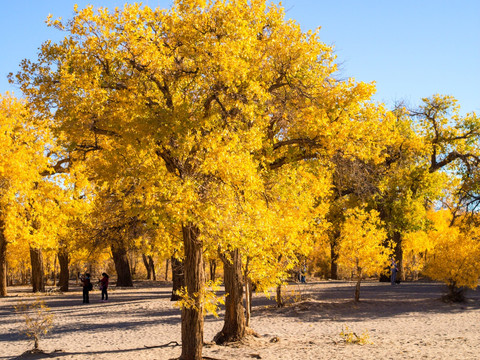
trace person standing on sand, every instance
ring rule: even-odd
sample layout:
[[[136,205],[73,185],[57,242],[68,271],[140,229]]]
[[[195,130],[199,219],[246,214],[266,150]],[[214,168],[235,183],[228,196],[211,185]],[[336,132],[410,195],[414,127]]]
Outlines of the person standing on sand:
[[[81,283],[82,283],[83,293],[83,303],[89,303],[89,291],[92,290],[92,285],[90,279],[90,274],[88,273],[86,273],[80,277]]]
[[[303,265],[303,267],[301,271],[300,279],[301,283],[306,283],[306,276],[307,270],[306,265]]]
[[[397,267],[395,260],[392,257],[391,272],[391,285],[395,285],[396,281],[396,275],[398,270]]]
[[[108,292],[107,292],[109,281],[109,276],[105,273],[106,272],[102,273],[102,279],[99,280],[101,292],[102,294],[102,300],[100,301],[104,302],[108,301]]]

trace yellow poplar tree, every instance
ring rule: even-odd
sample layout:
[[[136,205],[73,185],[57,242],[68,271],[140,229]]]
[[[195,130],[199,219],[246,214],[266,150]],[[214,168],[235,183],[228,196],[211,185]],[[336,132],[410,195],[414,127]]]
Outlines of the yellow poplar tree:
[[[465,288],[475,289],[478,285],[478,280],[480,276],[480,231],[478,227],[472,226],[467,226],[463,228],[451,225],[452,216],[451,212],[447,210],[431,211],[429,217],[433,224],[432,229],[427,232],[433,247],[425,267],[424,274],[435,280],[443,281],[447,285],[449,292],[444,299],[455,301],[460,301],[464,300],[464,292]]]
[[[55,247],[60,267],[59,281],[58,285],[61,291],[68,291],[68,287],[70,275],[70,268],[71,260],[78,254],[75,254],[76,250],[85,246],[86,241],[83,229],[88,226],[91,220],[92,207],[94,206],[94,195],[92,185],[88,179],[83,164],[78,162],[69,166],[68,174],[60,175],[56,175],[57,181],[61,181],[61,186],[57,185],[55,194],[52,197],[56,205],[51,214],[55,217],[54,223],[57,224],[56,233],[57,242]]]
[[[360,298],[360,287],[361,281],[367,277],[379,274],[388,266],[392,252],[391,248],[385,246],[386,236],[386,232],[382,227],[383,225],[379,218],[379,214],[374,210],[369,211],[360,208],[349,209],[346,213],[346,219],[341,230],[340,240],[338,246],[338,263],[345,270],[352,273],[356,281],[355,295],[354,299],[358,302]]]
[[[211,228],[238,215],[239,196],[250,205],[263,197],[265,185],[262,174],[277,170],[293,162],[322,162],[340,148],[345,154],[363,159],[381,157],[383,141],[365,141],[363,134],[388,132],[390,117],[383,109],[369,101],[374,91],[374,85],[334,79],[336,68],[332,49],[319,41],[318,32],[302,32],[299,25],[286,19],[282,6],[267,5],[265,0],[204,1],[200,0],[176,0],[170,10],[152,9],[135,4],[111,11],[90,7],[77,11],[71,21],[50,20],[50,24],[67,32],[67,37],[57,45],[47,41],[42,47],[37,63],[23,62],[23,71],[16,77],[23,91],[39,113],[49,114],[53,112],[58,139],[70,150],[82,155],[95,171],[97,181],[123,190],[122,179],[139,179],[138,189],[155,201],[155,211],[166,215],[182,232],[187,303],[192,305],[182,309],[182,359],[201,359],[203,339],[204,289],[203,252],[207,243],[216,243],[219,239],[208,235]],[[237,249],[238,235],[226,239],[231,250]]]
[[[395,217],[398,238],[397,255],[401,261],[402,253],[401,244],[402,230],[408,232],[417,230],[421,227],[425,230],[426,211],[432,203],[446,196],[457,200],[447,200],[449,208],[455,203],[454,217],[459,216],[466,211],[474,211],[478,201],[478,183],[476,179],[479,173],[480,155],[480,120],[474,112],[461,115],[457,100],[451,96],[436,94],[428,98],[423,98],[421,104],[418,109],[405,112],[412,118],[412,127],[421,143],[421,151],[406,151],[414,160],[411,165],[403,169],[399,168],[395,177],[400,181],[393,183],[391,189],[398,199],[396,203],[402,205],[393,207],[393,217]],[[421,211],[422,203],[425,209]],[[399,192],[399,188],[404,190]]]
[[[22,239],[20,233],[30,238],[31,234],[28,230],[32,227],[25,215],[25,210],[37,189],[42,179],[41,173],[45,171],[49,165],[48,160],[44,154],[47,149],[48,131],[43,123],[28,110],[23,102],[16,99],[8,93],[0,96],[0,239],[0,296],[7,296],[6,275],[7,245],[11,246],[17,241]]]

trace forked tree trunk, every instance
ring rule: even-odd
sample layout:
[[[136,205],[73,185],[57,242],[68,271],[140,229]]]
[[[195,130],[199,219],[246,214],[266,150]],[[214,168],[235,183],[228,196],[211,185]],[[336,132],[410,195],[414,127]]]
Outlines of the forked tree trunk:
[[[30,247],[30,254],[32,273],[32,287],[34,293],[39,292],[45,292],[44,266],[43,255],[42,250],[38,248],[34,248]]]
[[[116,244],[111,246],[112,254],[117,274],[117,281],[116,286],[125,287],[133,287],[133,281],[129,264],[128,256],[125,247],[120,244]]]
[[[142,254],[142,256],[143,262],[147,272],[147,280],[151,280],[152,276],[151,268],[147,257],[145,254]]]
[[[224,277],[225,291],[227,295],[225,301],[225,316],[223,329],[214,337],[214,341],[218,344],[222,344],[227,342],[238,341],[244,338],[246,333],[246,328],[245,309],[243,305],[243,282],[242,265],[240,253],[238,249],[229,252],[230,257],[220,254],[224,267]]]
[[[60,291],[65,292],[69,290],[69,256],[68,252],[66,248],[61,248],[58,253],[58,257],[60,269],[59,279],[58,286],[60,287]]]
[[[4,223],[0,222],[0,297],[4,297],[7,296],[7,260],[6,262],[7,256],[7,242],[5,238],[3,224]]]
[[[205,279],[203,257],[203,244],[199,239],[199,229],[192,224],[182,225],[182,231],[185,255],[184,265],[185,283],[188,297],[194,301],[194,306],[189,308],[183,307],[181,319],[182,321],[181,329],[182,341],[182,349],[181,360],[202,360],[204,320],[203,313],[204,312],[203,295],[205,284]]]
[[[181,290],[185,285],[184,265],[182,261],[174,256],[171,257],[172,280],[172,290],[171,301],[176,301],[180,300],[180,297],[177,293],[177,291]]]

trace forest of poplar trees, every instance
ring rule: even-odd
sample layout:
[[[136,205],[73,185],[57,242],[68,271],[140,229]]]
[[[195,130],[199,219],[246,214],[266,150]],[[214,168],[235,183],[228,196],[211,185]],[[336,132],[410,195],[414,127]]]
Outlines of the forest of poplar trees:
[[[278,288],[277,302],[281,305],[281,285],[294,273],[305,266],[310,274],[329,279],[346,278],[360,281],[387,274],[391,259],[398,261],[401,278],[414,280],[421,276],[446,283],[451,300],[461,299],[466,288],[476,288],[480,271],[480,228],[478,210],[480,202],[480,121],[475,113],[463,113],[452,95],[428,94],[415,109],[399,103],[393,109],[372,100],[375,85],[339,77],[334,49],[321,42],[317,32],[302,32],[298,24],[285,18],[284,8],[261,0],[212,1],[176,0],[170,9],[152,9],[147,6],[127,5],[122,9],[77,9],[69,21],[49,19],[47,24],[65,33],[61,42],[44,42],[36,60],[23,60],[17,73],[10,74],[10,82],[17,85],[22,95],[0,94],[0,296],[7,296],[10,285],[31,283],[33,292],[45,292],[46,281],[55,281],[62,291],[68,291],[69,281],[86,269],[110,269],[119,286],[132,286],[135,276],[154,278],[165,273],[165,263],[172,268],[173,294],[182,304],[182,359],[201,359],[204,315],[212,305],[211,293],[220,283],[214,275],[218,264],[226,294],[224,326],[215,338],[218,343],[241,339],[248,331],[249,312],[244,309],[244,296],[250,299],[253,283],[257,291]]]

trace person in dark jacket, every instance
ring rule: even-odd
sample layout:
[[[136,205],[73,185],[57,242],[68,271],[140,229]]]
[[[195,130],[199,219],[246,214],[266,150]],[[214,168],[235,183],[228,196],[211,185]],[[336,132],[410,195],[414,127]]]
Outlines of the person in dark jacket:
[[[391,285],[395,285],[396,283],[396,278],[398,270],[397,265],[394,259],[392,257],[391,268]]]
[[[102,294],[102,302],[104,302],[108,301],[108,292],[107,292],[109,281],[109,276],[105,272],[103,273],[102,274],[102,279],[99,280],[101,292]]]
[[[80,279],[82,284],[83,292],[83,303],[89,303],[89,292],[92,288],[91,282],[90,279],[90,274],[88,273],[83,274]]]

